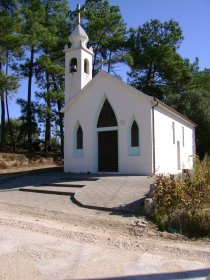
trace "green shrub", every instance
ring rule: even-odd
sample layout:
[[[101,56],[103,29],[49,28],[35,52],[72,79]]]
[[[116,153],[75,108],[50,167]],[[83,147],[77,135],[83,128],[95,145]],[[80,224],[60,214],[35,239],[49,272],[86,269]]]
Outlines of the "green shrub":
[[[203,160],[200,160],[198,156],[195,156],[194,159],[194,164],[193,173],[191,177],[190,178],[190,182],[195,185],[199,185],[201,186],[206,185],[210,185],[210,157],[206,155]]]
[[[171,216],[170,221],[169,228],[175,229],[177,231],[190,237],[201,237],[208,236],[210,233],[210,216],[205,214],[205,212],[201,210],[199,211],[190,210],[186,211],[186,209],[176,209]]]
[[[162,174],[155,176],[156,185],[153,198],[155,206],[154,214],[153,216],[154,220],[161,230],[176,231],[191,236],[203,236],[210,235],[210,158],[206,156],[202,162],[196,157],[194,160],[194,168],[192,173],[189,177],[187,181],[184,182],[179,179],[175,179],[174,175],[164,176]],[[209,212],[203,210],[209,207]]]

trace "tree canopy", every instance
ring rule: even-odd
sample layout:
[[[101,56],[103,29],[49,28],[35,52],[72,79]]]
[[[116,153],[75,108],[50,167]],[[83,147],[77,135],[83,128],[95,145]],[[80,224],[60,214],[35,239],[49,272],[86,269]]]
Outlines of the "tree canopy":
[[[86,31],[89,36],[89,45],[93,47],[94,52],[93,69],[94,76],[101,68],[101,61],[103,58],[108,66],[108,72],[110,72],[114,65],[119,62],[123,61],[123,50],[125,43],[126,26],[123,20],[118,6],[110,6],[109,1],[107,0],[86,0],[85,4],[86,10],[85,16],[86,22],[85,26]]]
[[[177,22],[172,20],[162,23],[157,20],[153,20],[147,22],[135,30],[130,28],[128,42],[128,63],[132,69],[129,73],[129,80],[130,84],[148,94],[156,97],[162,100],[166,100],[168,94],[173,93],[173,89],[181,91],[181,85],[185,85],[190,81],[191,77],[190,66],[188,61],[183,59],[177,52],[177,50],[183,40],[182,32]]]

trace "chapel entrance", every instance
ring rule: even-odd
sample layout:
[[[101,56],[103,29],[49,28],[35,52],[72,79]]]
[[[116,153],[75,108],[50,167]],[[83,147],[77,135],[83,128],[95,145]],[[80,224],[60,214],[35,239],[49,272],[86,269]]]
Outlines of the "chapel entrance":
[[[106,98],[103,105],[99,116],[97,125],[98,141],[98,171],[101,172],[118,172],[118,131],[117,120],[114,112],[108,100]]]
[[[118,132],[116,131],[101,131],[103,132],[98,132],[98,171],[101,172],[117,172],[118,170]]]

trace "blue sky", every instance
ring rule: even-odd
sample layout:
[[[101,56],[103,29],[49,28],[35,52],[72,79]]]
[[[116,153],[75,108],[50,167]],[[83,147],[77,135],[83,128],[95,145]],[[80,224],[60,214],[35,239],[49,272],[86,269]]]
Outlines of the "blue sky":
[[[110,4],[119,6],[124,20],[128,28],[132,27],[136,28],[140,25],[151,19],[158,19],[162,22],[172,19],[178,22],[183,32],[184,40],[179,50],[180,55],[184,58],[189,58],[191,62],[195,61],[195,58],[198,57],[201,70],[205,68],[210,68],[210,0],[110,0]],[[10,103],[10,113],[11,117],[17,117],[20,115],[19,106],[15,104],[15,98]],[[18,92],[18,96],[27,99],[27,84],[24,80]],[[71,10],[75,10],[77,4],[84,4],[85,0],[69,0],[69,6]],[[35,91],[35,86],[32,87]]]

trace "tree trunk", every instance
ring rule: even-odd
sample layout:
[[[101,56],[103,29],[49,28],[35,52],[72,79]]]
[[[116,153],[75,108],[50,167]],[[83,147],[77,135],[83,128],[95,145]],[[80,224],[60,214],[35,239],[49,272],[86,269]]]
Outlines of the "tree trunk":
[[[46,87],[47,91],[46,104],[46,121],[45,140],[45,152],[48,152],[51,144],[51,100],[49,91],[50,87],[49,80],[49,74],[46,74],[46,83],[47,81]]]
[[[58,114],[58,118],[59,118],[58,122],[60,130],[60,134],[61,148],[61,152],[63,155],[64,151],[64,127],[63,120],[64,118],[63,113],[60,112],[62,108],[62,102],[58,97],[57,102]],[[54,76],[52,76],[54,88],[57,93],[58,91],[58,87],[55,80]]]
[[[110,50],[109,54],[108,67],[108,73],[110,73],[111,69],[111,61],[112,51]]]
[[[97,44],[97,46],[94,52],[94,56],[93,63],[92,71],[93,77],[96,75],[95,70],[96,72],[95,68],[96,64],[96,60],[98,52],[100,45],[102,39],[105,34],[105,30],[101,35]]]
[[[28,146],[29,152],[31,152],[33,151],[32,138],[32,118],[31,101],[32,83],[33,72],[34,54],[34,49],[32,46],[31,50],[30,59],[29,71],[28,84],[28,92],[27,109],[27,120],[28,138]]]
[[[17,149],[14,139],[12,127],[10,119],[9,111],[8,100],[8,94],[7,91],[5,96],[6,104],[6,108],[7,114],[8,126],[10,135],[13,148],[13,151],[16,151]]]
[[[93,62],[92,73],[93,78],[94,77],[96,73],[95,72],[96,59],[97,53],[95,50]]]
[[[8,126],[10,135],[13,148],[13,151],[16,151],[16,145],[14,139],[12,128],[10,118],[9,112],[8,99],[8,93],[6,90],[5,94],[6,108],[7,114]],[[7,53],[7,57],[6,72],[6,76],[8,73],[8,55]]]
[[[64,129],[63,120],[63,113],[60,112],[62,108],[62,105],[60,100],[57,100],[58,113],[59,119],[60,134],[61,146],[61,152],[63,155],[64,151],[64,131],[63,127]]]
[[[152,62],[150,62],[150,64],[147,74],[146,79],[146,83],[144,89],[145,93],[148,93],[149,84],[151,81],[152,67]]]
[[[4,149],[6,144],[6,133],[5,116],[5,107],[4,92],[2,92],[4,91],[0,92],[1,104],[1,148]],[[2,64],[0,61],[0,71],[2,71]]]
[[[4,92],[2,92],[1,95],[1,148],[4,149],[5,149],[6,141],[6,132],[5,117],[5,107]]]
[[[50,150],[51,144],[51,104],[50,87],[50,83],[48,71],[46,68],[46,89],[47,93],[46,100],[46,111],[45,130],[45,152],[47,152]],[[49,1],[46,1],[46,7],[45,5],[46,14],[45,23],[45,27],[48,27],[49,25],[49,21],[48,17],[49,13]],[[45,55],[49,56],[48,55],[49,51],[48,52],[48,48],[46,48],[45,51]]]

